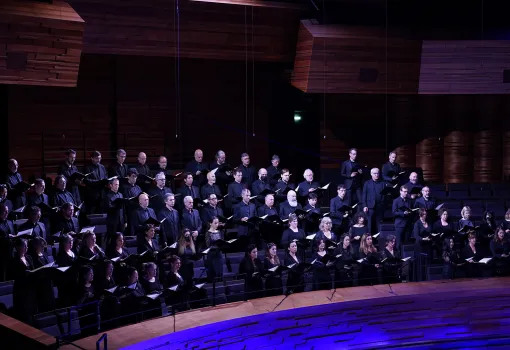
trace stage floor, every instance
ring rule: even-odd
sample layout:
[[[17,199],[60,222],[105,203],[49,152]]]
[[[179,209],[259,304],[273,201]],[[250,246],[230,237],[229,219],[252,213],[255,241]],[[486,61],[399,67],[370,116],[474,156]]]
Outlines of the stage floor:
[[[369,334],[361,331],[363,322],[374,325],[371,321],[388,319],[389,323],[392,316],[410,315],[416,313],[425,319],[429,318],[427,314],[441,311],[444,315],[440,318],[457,317],[457,329],[451,330],[452,334],[463,339],[469,336],[498,336],[499,326],[510,330],[510,278],[493,278],[475,280],[467,279],[450,281],[446,280],[365,287],[344,288],[333,291],[320,291],[296,294],[287,297],[279,296],[223,305],[195,310],[179,314],[174,317],[160,318],[108,331],[108,349],[177,349],[186,348],[235,349],[235,344],[225,345],[209,343],[205,346],[203,342],[207,335],[217,341],[220,336],[214,337],[214,332],[225,332],[223,328],[245,326],[245,336],[238,334],[232,335],[239,340],[238,345],[246,340],[246,334],[257,334],[246,327],[246,323],[251,324],[262,323],[274,328],[279,326],[275,321],[291,317],[314,318],[317,313],[325,315],[329,311],[351,316],[353,310],[361,310],[363,314],[358,315],[354,311],[354,318],[350,321],[359,324],[361,328],[351,329],[348,333]],[[398,347],[399,337],[385,339],[382,343],[374,344],[375,338],[364,346],[352,346],[359,343],[350,334],[345,337],[351,343],[335,346],[331,345],[327,348],[360,348],[367,349],[386,348],[392,344]],[[269,339],[262,340],[252,339],[250,343],[243,343],[249,348],[259,348],[267,340],[266,349],[294,348],[291,344],[278,344],[279,340],[285,341],[285,336],[273,334]],[[475,328],[458,325],[459,322],[477,323],[478,314],[474,314],[472,310],[486,310],[497,314],[495,322],[493,316],[482,313],[480,318],[491,321],[488,326],[479,325]],[[445,334],[417,330],[414,334],[409,335],[410,339],[424,342],[429,334],[444,339]],[[304,349],[319,345],[327,345],[331,338],[327,339],[322,336],[311,339],[300,347]],[[79,346],[86,349],[94,349],[98,335],[73,342]],[[216,323],[253,315],[262,315],[250,322],[251,318],[218,324]],[[282,313],[272,312],[323,305],[317,308],[309,308]],[[192,328],[211,324],[215,325],[194,330]],[[484,301],[483,305],[470,304],[477,301]],[[325,322],[326,318],[322,317],[315,320]],[[63,349],[77,349],[69,345]],[[172,334],[187,329],[191,331]],[[410,323],[405,319],[397,322]],[[462,311],[453,311],[462,306]],[[489,327],[493,333],[486,333]],[[382,333],[377,333],[381,341]],[[381,308],[387,309],[380,314]],[[370,333],[376,335],[373,328]],[[416,326],[422,325],[421,320]],[[346,313],[346,308],[351,311]]]

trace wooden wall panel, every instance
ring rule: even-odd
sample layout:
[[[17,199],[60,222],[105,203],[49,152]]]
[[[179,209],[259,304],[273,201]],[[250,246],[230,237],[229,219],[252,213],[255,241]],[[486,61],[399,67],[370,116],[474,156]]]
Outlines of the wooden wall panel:
[[[9,146],[10,156],[18,159],[21,173],[25,176],[35,173],[40,174],[44,172],[51,173],[56,172],[57,166],[62,160],[66,149],[73,148],[78,152],[77,159],[80,166],[89,156],[90,151],[97,149],[105,153],[110,147],[110,105],[112,101],[112,76],[110,58],[106,56],[85,56],[80,68],[81,72],[77,88],[73,89],[52,87],[20,86],[10,86],[9,91]]]
[[[245,60],[246,56],[253,57],[256,61],[285,62],[293,62],[300,12],[294,10],[258,7],[254,8],[235,5],[221,5],[209,3],[179,1],[179,22],[175,8],[176,1],[152,0],[133,0],[128,2],[121,0],[68,0],[87,23],[84,38],[84,53],[155,56],[212,59]],[[177,51],[177,40],[180,40],[180,50]]]
[[[103,153],[103,164],[108,165],[112,162],[117,148],[125,148],[128,153],[127,164],[134,164],[138,151],[147,152],[149,165],[155,164],[159,155],[166,155],[172,169],[181,168],[185,162],[191,160],[195,149],[202,148],[206,162],[212,160],[216,151],[222,148],[227,154],[228,162],[234,165],[240,164],[240,154],[246,151],[250,153],[253,162],[257,167],[269,165],[268,119],[275,102],[280,100],[277,79],[281,79],[283,69],[280,65],[260,67],[255,64],[255,82],[245,82],[245,62],[189,60],[181,60],[181,99],[177,97],[173,68],[176,61],[170,58],[96,55],[84,55],[77,89],[11,86],[9,90],[9,142],[10,156],[19,160],[21,174],[28,176],[34,173],[54,173],[68,147],[78,150],[78,163],[80,167],[89,157],[90,151],[97,149]],[[180,122],[178,117],[176,106],[179,99],[181,108]],[[146,67],[143,71],[137,68],[141,66]],[[249,90],[246,96],[246,85]]]
[[[474,133],[473,140],[474,147],[473,172],[474,176],[472,181],[479,183],[489,183],[501,181],[501,161],[502,141],[501,132],[497,130],[483,130]]]
[[[479,41],[432,41],[424,40],[422,47],[422,51],[419,88],[419,94],[506,94],[510,92],[510,84],[503,83],[503,69],[510,69],[510,42],[490,40]]]
[[[74,87],[77,83],[83,36],[84,22],[76,12],[65,2],[46,3],[31,1],[19,1],[5,0],[0,5],[0,84],[38,85]]]
[[[386,41],[386,31],[367,27],[354,27],[334,25],[325,25],[315,24],[305,19],[301,23],[310,34],[301,29],[299,33],[295,65],[300,68],[303,63],[302,56],[309,55],[308,48],[309,35],[313,36],[313,46],[308,74],[302,71],[293,76],[292,84],[305,92],[314,93],[359,93],[373,94],[380,93],[401,94],[417,94],[420,68],[420,61],[421,41],[406,38],[396,33],[390,32]],[[375,82],[360,82],[360,72],[362,68],[375,69],[379,72]]]

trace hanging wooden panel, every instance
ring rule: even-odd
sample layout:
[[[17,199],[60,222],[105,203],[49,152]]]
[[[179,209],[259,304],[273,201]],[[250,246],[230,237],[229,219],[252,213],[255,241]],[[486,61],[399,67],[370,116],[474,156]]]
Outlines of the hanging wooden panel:
[[[425,138],[416,144],[416,167],[422,168],[424,179],[427,183],[441,183],[443,180],[443,139],[439,137]]]
[[[497,182],[501,181],[501,153],[502,143],[501,132],[494,130],[489,131],[480,131],[475,133],[473,139],[474,151],[473,178],[474,182],[482,182],[486,183]]]
[[[471,148],[472,135],[470,132],[456,131],[451,131],[444,139],[444,145],[443,149],[444,153],[444,165],[443,169],[444,175],[444,182],[449,183],[468,183],[472,181],[472,146]]]
[[[399,146],[393,150],[397,155],[397,161],[403,169],[404,168],[414,168],[416,165],[416,148],[414,144],[410,144],[410,145]]]
[[[510,131],[505,131],[503,134],[503,148],[502,163],[503,181],[510,181]]]

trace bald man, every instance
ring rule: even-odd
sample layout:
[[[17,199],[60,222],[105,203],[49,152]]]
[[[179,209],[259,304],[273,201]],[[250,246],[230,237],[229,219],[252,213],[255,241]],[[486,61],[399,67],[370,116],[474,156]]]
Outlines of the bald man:
[[[150,185],[150,181],[145,178],[145,176],[150,176],[151,174],[150,168],[147,164],[147,156],[144,152],[140,152],[137,158],[137,162],[134,168],[137,170],[137,182],[138,186],[145,191],[149,190]]]
[[[207,173],[207,182],[206,184],[202,186],[200,193],[201,199],[204,200],[208,198],[211,193],[215,193],[218,198],[222,198],[222,194],[220,189],[216,183],[216,175],[215,173],[211,171],[211,172]]]
[[[183,208],[182,213],[181,222],[183,227],[188,228],[191,232],[193,239],[196,240],[197,236],[202,230],[202,222],[199,213],[196,209],[193,209],[193,198],[190,196],[186,196],[183,200],[184,206],[184,210]]]
[[[129,224],[130,228],[131,235],[137,235],[139,242],[141,237],[142,239],[144,235],[144,230],[145,222],[150,218],[157,220],[157,217],[153,209],[149,207],[149,196],[146,192],[139,195],[138,200],[139,206],[136,210],[132,212]]]
[[[409,182],[405,184],[405,185],[408,190],[409,196],[414,203],[415,198],[420,196],[420,194],[416,195],[417,194],[411,194],[414,188],[418,188],[421,191],[422,186],[419,181],[418,179],[418,175],[416,172],[412,172],[409,177]]]
[[[207,163],[203,162],[203,153],[201,149],[197,149],[194,153],[194,159],[187,163],[184,171],[193,174],[193,185],[199,187],[206,182],[206,178],[205,174],[208,169]]]
[[[227,165],[226,160],[226,155],[224,151],[218,150],[215,156],[215,161],[210,163],[208,166],[208,170],[213,170],[219,168],[216,172],[215,177],[216,175],[216,184],[220,189],[222,194],[226,194],[228,189],[227,188],[228,184],[232,181],[232,172],[229,170],[225,170],[225,167],[221,167]]]

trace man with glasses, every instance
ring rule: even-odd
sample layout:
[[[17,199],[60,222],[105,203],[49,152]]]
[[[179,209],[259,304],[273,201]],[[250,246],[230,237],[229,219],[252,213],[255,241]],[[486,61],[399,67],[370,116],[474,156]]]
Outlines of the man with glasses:
[[[166,186],[166,178],[165,173],[161,172],[156,174],[155,178],[156,184],[149,190],[149,194],[152,199],[150,202],[150,207],[153,208],[156,213],[163,209],[165,206],[164,198],[166,193],[172,193],[171,189]]]
[[[216,195],[217,194],[212,193],[208,195],[207,201],[208,201],[206,205],[202,207],[201,212],[201,219],[203,223],[210,223],[213,217],[222,217],[224,216],[223,211],[219,206],[218,208],[218,199]],[[224,226],[224,224],[220,222],[220,226]]]

